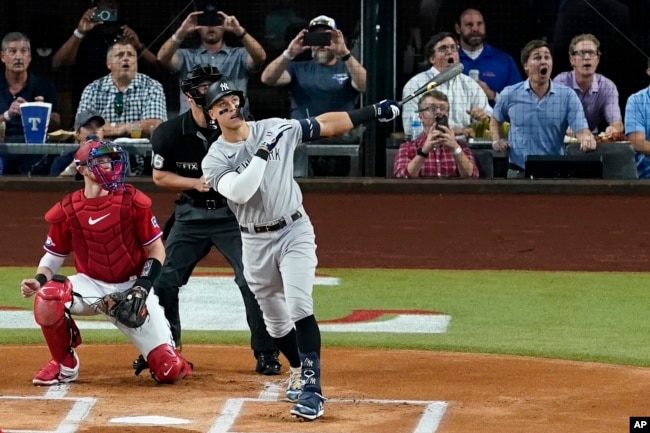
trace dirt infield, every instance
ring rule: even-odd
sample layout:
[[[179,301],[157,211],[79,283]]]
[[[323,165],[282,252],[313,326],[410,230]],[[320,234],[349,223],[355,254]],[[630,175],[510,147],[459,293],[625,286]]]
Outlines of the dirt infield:
[[[313,423],[299,423],[288,415],[289,403],[282,401],[281,378],[271,379],[254,374],[251,353],[246,347],[186,346],[186,354],[197,366],[196,375],[175,386],[158,386],[145,376],[134,378],[128,364],[137,354],[132,346],[81,346],[82,380],[65,390],[32,387],[30,377],[47,357],[46,347],[2,347],[2,359],[8,367],[0,387],[0,427],[5,430],[52,430],[61,425],[78,432],[175,432],[188,431],[222,433],[299,432],[353,433],[470,432],[629,432],[629,416],[648,414],[650,369],[530,358],[436,352],[323,348],[324,384],[328,401],[324,418]],[[321,267],[367,267],[477,269],[522,269],[647,271],[650,235],[645,218],[650,212],[650,202],[644,196],[444,195],[373,195],[313,193],[305,195],[305,205],[316,227],[319,259]],[[1,216],[0,266],[37,265],[46,229],[42,216],[60,193],[2,192],[0,197],[5,205]],[[185,424],[159,426],[115,423],[115,417],[161,415],[189,421]],[[171,209],[172,194],[152,194],[156,214],[162,222]],[[201,265],[227,266],[214,252]]]

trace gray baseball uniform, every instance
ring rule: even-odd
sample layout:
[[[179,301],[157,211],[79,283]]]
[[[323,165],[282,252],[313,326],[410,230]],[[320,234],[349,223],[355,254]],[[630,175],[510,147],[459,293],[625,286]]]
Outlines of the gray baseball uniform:
[[[302,205],[302,195],[299,186],[293,177],[293,155],[295,148],[308,133],[307,121],[273,118],[247,123],[251,131],[245,141],[231,143],[224,140],[222,135],[212,146],[201,164],[206,182],[228,198],[228,194],[219,190],[219,182],[223,176],[231,172],[242,173],[249,167],[259,146],[263,142],[265,133],[272,127],[279,124],[287,124],[292,127],[285,131],[268,158],[260,186],[247,202],[238,204],[229,199],[228,203],[241,226],[242,232],[244,274],[261,307],[269,333],[273,338],[279,338],[288,334],[294,326],[294,322],[313,314],[312,292],[317,262],[314,229]]]

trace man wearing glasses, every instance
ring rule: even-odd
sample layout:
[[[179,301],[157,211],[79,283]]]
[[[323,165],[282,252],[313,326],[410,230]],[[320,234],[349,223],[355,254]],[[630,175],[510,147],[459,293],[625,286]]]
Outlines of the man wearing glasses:
[[[444,122],[449,114],[449,101],[445,94],[435,89],[424,94],[418,102],[419,114],[424,131],[421,135],[403,143],[400,147],[394,163],[394,176],[398,178],[416,178],[420,177],[435,178],[460,177],[465,178],[478,178],[479,172],[473,154],[467,146],[456,141],[454,133]]]
[[[573,70],[561,73],[552,81],[573,88],[580,99],[591,131],[597,133],[600,125],[605,121],[608,123],[604,133],[610,135],[616,132],[623,132],[624,128],[619,103],[619,95],[617,87],[611,80],[596,72],[600,58],[600,42],[593,34],[579,34],[572,39],[569,48],[569,59]]]
[[[449,118],[449,125],[456,135],[470,135],[472,121],[488,119],[492,112],[486,95],[479,85],[471,78],[463,74],[461,74],[440,85],[436,88],[446,94],[449,100],[450,109]],[[430,39],[425,48],[425,55],[432,67],[416,75],[409,80],[404,87],[402,93],[403,98],[412,93],[442,72],[459,62],[458,41],[452,33],[442,32],[435,35]],[[402,119],[405,136],[411,136],[411,117],[417,109],[417,103],[414,99],[402,106]]]

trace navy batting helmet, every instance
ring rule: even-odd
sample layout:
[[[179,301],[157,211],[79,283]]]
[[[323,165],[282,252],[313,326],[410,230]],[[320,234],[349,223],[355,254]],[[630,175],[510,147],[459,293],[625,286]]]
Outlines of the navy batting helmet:
[[[234,94],[240,97],[240,102],[242,109],[245,102],[245,97],[244,92],[237,89],[232,82],[229,81],[224,78],[218,81],[211,84],[208,88],[205,94],[206,106],[204,107],[208,108],[211,107],[214,103],[223,97],[230,94]]]
[[[207,64],[198,64],[189,71],[184,79],[180,81],[180,85],[181,91],[190,95],[197,105],[202,107],[205,106],[205,96],[197,89],[201,84],[206,82],[213,83],[220,80],[223,76],[217,67]]]

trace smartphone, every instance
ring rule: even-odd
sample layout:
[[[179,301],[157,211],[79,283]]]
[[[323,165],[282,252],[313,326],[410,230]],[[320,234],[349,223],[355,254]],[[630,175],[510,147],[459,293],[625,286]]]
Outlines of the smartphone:
[[[117,10],[109,9],[95,9],[93,16],[93,21],[98,22],[117,22]]]
[[[222,16],[215,11],[206,11],[204,10],[203,14],[197,15],[197,24],[200,26],[219,26],[223,24],[223,20]]]
[[[303,40],[303,46],[327,46],[331,44],[331,33],[327,32],[309,32],[304,35]]]
[[[444,129],[439,126],[447,126],[448,128],[448,116],[444,115],[438,115],[435,117],[436,129],[442,132],[446,132]]]

